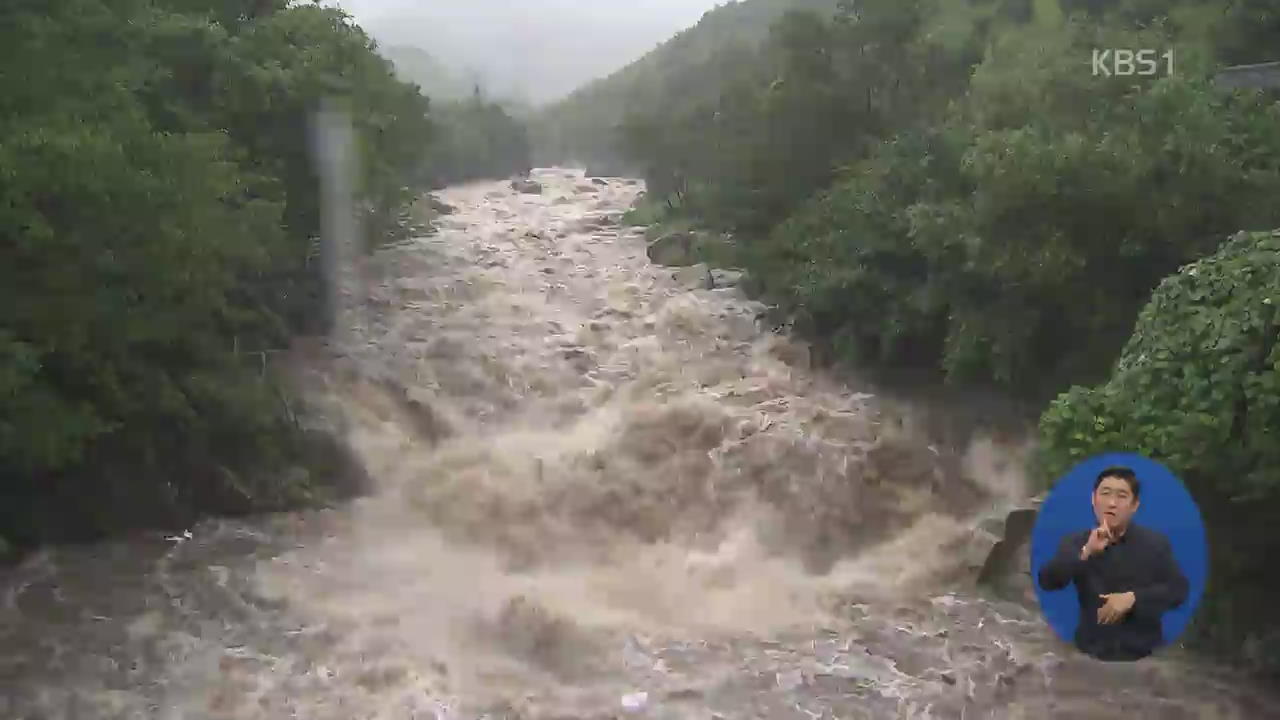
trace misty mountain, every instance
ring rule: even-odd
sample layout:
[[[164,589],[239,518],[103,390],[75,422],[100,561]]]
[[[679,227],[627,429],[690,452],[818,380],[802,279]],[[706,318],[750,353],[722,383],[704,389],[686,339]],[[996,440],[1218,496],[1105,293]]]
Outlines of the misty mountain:
[[[402,80],[418,84],[426,95],[434,100],[454,100],[466,97],[472,93],[474,85],[461,73],[457,72],[446,66],[432,55],[421,48],[405,45],[380,45],[379,49],[380,54],[392,61],[396,73]]]
[[[523,100],[533,104],[551,102],[593,79],[603,77],[650,50],[677,32],[697,21],[701,14],[715,5],[715,0],[638,0],[630,2],[587,0],[470,0],[466,2],[399,0],[341,0],[340,5],[383,46],[413,46],[426,52],[465,79],[477,79],[491,97]]]
[[[833,13],[839,0],[743,0],[721,5],[705,13],[695,25],[680,32],[648,53],[606,77],[589,83],[544,110],[535,120],[536,163],[543,164],[578,162],[613,167],[607,172],[627,174],[616,153],[614,130],[632,105],[661,102],[661,98],[674,92],[667,85],[670,78],[679,78],[682,93],[718,92],[719,81],[708,77],[708,68],[715,58],[720,64],[733,63],[735,54],[744,59],[765,39],[771,25],[789,10],[810,10],[824,14]]]

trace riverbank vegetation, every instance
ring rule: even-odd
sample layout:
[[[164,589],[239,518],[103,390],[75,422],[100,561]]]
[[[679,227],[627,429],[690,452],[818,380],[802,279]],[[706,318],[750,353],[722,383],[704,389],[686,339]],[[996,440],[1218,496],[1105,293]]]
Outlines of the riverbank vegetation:
[[[472,113],[500,121],[501,113],[485,106],[438,114],[416,86],[399,81],[367,35],[339,10],[280,0],[10,0],[0,13],[0,330],[0,535],[20,546],[42,541],[87,539],[119,528],[186,522],[199,514],[270,510],[350,492],[353,468],[333,442],[303,431],[271,360],[296,337],[326,332],[317,256],[320,198],[309,142],[309,118],[326,98],[350,109],[362,161],[356,188],[371,243],[391,235],[407,201],[438,181],[497,176],[528,167],[519,127],[494,122],[478,130],[487,136],[431,164],[462,128],[475,129]],[[501,146],[477,160],[473,145]]]

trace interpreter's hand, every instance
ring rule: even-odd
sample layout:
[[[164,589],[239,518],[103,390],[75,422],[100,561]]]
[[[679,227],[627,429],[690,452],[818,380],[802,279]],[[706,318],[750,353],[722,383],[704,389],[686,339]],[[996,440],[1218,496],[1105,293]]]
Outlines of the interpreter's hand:
[[[1097,611],[1097,620],[1099,624],[1112,624],[1121,620],[1132,608],[1136,599],[1133,592],[1103,594],[1099,596],[1104,602],[1103,606]]]
[[[1104,523],[1090,533],[1085,545],[1082,549],[1081,559],[1086,559],[1101,552],[1109,545],[1113,538],[1113,534],[1108,524],[1104,520]]]

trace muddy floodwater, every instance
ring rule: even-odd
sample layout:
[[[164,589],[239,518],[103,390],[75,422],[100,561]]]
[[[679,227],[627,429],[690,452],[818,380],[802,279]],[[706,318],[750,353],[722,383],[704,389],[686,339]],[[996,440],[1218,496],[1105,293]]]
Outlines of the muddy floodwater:
[[[1249,718],[1280,717],[1280,706],[1261,689],[1173,653],[1127,666],[1096,663],[1059,642],[1032,607],[985,597],[974,588],[974,524],[1024,501],[1019,447],[977,435],[961,449],[936,447],[870,393],[811,370],[803,347],[767,330],[761,310],[733,287],[707,288],[706,272],[651,265],[641,231],[620,221],[642,185],[558,169],[533,172],[543,192],[518,193],[507,183],[480,183],[438,193],[455,208],[434,234],[379,251],[353,278],[346,332],[325,351],[297,360],[318,411],[340,419],[374,483],[370,496],[334,509],[202,524],[184,533],[46,550],[0,576],[0,718],[18,720],[114,718],[334,720],[412,718]]]

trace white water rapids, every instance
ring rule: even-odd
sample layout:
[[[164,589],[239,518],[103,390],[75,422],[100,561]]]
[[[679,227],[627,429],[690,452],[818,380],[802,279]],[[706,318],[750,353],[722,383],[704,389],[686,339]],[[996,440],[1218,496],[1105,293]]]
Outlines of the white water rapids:
[[[474,184],[440,193],[458,212],[441,220],[439,233],[378,252],[368,264],[368,313],[352,344],[307,362],[317,398],[348,418],[352,445],[377,483],[371,496],[331,510],[201,524],[186,537],[147,537],[47,550],[0,578],[0,718],[17,720],[103,718],[329,719],[452,718],[1251,718],[1280,716],[1274,701],[1220,673],[1172,656],[1121,666],[1081,658],[1025,606],[980,597],[973,589],[970,539],[973,519],[1021,500],[1017,451],[981,438],[951,454],[934,446],[864,393],[808,368],[803,348],[757,327],[758,306],[733,289],[700,289],[697,274],[650,265],[639,229],[618,226],[642,186],[614,178],[597,185],[575,171],[541,170],[542,194],[519,194],[504,183]]]

